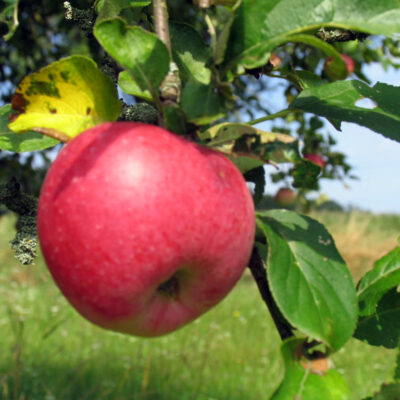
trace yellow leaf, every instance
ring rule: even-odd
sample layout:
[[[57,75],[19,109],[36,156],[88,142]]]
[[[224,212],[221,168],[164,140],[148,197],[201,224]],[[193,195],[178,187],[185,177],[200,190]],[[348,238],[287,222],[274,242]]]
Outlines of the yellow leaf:
[[[8,125],[11,130],[18,133],[30,130],[42,131],[53,130],[71,138],[91,127],[107,121],[115,121],[120,114],[121,104],[118,98],[116,87],[104,73],[100,71],[94,61],[84,56],[72,56],[55,62],[24,78],[18,87],[12,101],[13,110],[17,112],[12,118],[12,122]]]

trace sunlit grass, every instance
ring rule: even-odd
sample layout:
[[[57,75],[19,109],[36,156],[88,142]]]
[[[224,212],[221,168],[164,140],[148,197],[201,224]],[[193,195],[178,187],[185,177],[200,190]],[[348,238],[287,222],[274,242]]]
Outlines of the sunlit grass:
[[[351,271],[355,281],[357,281],[368,270],[372,268],[375,261],[387,253],[399,244],[398,239],[400,236],[400,215],[387,214],[375,215],[370,213],[354,211],[350,213],[330,212],[325,212],[312,215],[326,226],[335,239],[336,245]]]
[[[34,267],[21,267],[13,258],[7,242],[11,239],[13,222],[10,218],[3,218],[0,223],[0,399],[5,400],[137,400],[251,400],[268,399],[278,385],[283,373],[279,350],[280,340],[253,282],[247,275],[223,302],[198,320],[175,333],[156,339],[142,339],[105,331],[88,323],[69,306],[54,285],[41,258]],[[336,366],[347,378],[355,400],[363,397],[377,389],[382,381],[390,379],[394,371],[395,352],[379,348],[372,348],[356,340],[352,340],[332,358]],[[339,246],[339,236],[334,236]]]

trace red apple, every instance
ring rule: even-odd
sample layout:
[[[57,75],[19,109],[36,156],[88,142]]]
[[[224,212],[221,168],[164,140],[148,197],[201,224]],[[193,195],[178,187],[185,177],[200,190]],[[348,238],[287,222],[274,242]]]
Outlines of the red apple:
[[[48,267],[59,288],[76,310],[93,323],[108,329],[141,336],[156,336],[168,333],[188,323],[212,307],[224,298],[242,275],[251,254],[255,231],[254,208],[252,198],[242,175],[232,162],[220,153],[200,146],[155,126],[124,122],[102,124],[86,131],[67,144],[49,170],[41,192],[38,209],[38,229],[41,246]]]
[[[308,154],[304,155],[304,158],[320,166],[322,170],[325,166],[325,162],[322,156],[318,154],[312,153],[314,154]]]
[[[295,201],[297,197],[297,193],[293,190],[289,188],[282,188],[277,191],[277,192],[274,198],[278,205],[282,207],[288,207],[294,204]]]
[[[329,57],[325,62],[324,67],[324,71],[326,75],[329,79],[334,81],[336,80],[343,79],[347,77],[354,72],[355,65],[353,59],[345,54],[341,54],[342,59],[344,60],[347,68],[347,75],[345,76],[341,76],[341,74],[336,70],[334,62],[332,57]]]

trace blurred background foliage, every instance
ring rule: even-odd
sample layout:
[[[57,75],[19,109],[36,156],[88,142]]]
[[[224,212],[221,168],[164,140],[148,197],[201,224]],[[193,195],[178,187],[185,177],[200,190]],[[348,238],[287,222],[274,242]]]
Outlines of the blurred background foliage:
[[[64,16],[63,1],[45,0],[36,1],[22,0],[19,3],[19,26],[12,38],[6,42],[0,37],[0,106],[10,102],[16,86],[27,75],[60,58],[74,54],[89,55],[101,66],[107,61],[104,52],[86,27],[79,26],[78,21],[67,21]],[[276,78],[277,74],[273,71],[266,74],[260,69],[236,78],[232,84],[237,101],[230,104],[228,119],[244,122],[271,114],[285,108],[299,92],[299,88],[288,80]],[[322,156],[326,164],[320,175],[320,179],[333,179],[345,182],[354,178],[351,163],[347,160],[346,155],[335,150],[335,139],[329,132],[329,123],[322,119],[299,111],[286,117],[276,119],[272,130],[291,134],[300,139],[303,144],[303,154],[317,153]],[[337,42],[333,44],[340,52],[348,55],[354,60],[355,68],[351,77],[368,82],[368,78],[363,74],[363,66],[377,61],[385,68],[400,68],[399,59],[400,53],[398,40],[380,37],[368,37],[361,41]],[[38,195],[43,178],[52,159],[48,155],[55,151],[49,151],[18,155],[0,151],[0,185],[15,175],[25,191]],[[279,71],[281,75],[289,74],[296,68],[312,71],[324,79],[328,79],[324,74],[323,67],[326,56],[318,49],[300,43],[290,43],[276,49],[275,53],[280,59]],[[201,11],[190,0],[169,0],[170,14],[173,20],[184,22],[193,26],[202,33],[205,40],[209,39]],[[279,182],[286,187],[291,187],[290,170],[280,170],[271,175],[272,181]],[[142,12],[141,24],[147,28],[151,25],[152,17],[151,7],[146,7]],[[93,4],[93,0],[75,0],[70,3],[78,9],[90,9]],[[223,19],[224,11],[222,7],[214,7],[212,11],[216,18]],[[303,205],[309,190],[300,190],[299,198]],[[7,25],[0,23],[0,31],[3,35],[7,30]],[[124,95],[124,101],[134,102],[143,100],[130,98]],[[5,2],[0,0],[0,10],[4,8]],[[318,184],[314,189],[318,191]]]

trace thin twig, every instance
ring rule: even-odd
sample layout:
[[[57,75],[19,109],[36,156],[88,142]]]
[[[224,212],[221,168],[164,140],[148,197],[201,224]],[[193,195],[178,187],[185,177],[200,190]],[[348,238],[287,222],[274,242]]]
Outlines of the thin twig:
[[[266,275],[266,271],[262,260],[256,247],[254,247],[252,255],[249,264],[249,268],[255,280],[261,295],[269,310],[274,322],[277,329],[282,340],[284,340],[290,337],[294,336],[292,328],[284,318],[281,313],[276,304],[273,298]]]

